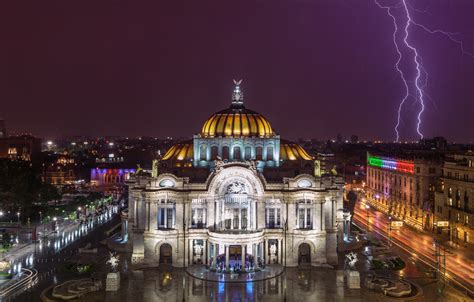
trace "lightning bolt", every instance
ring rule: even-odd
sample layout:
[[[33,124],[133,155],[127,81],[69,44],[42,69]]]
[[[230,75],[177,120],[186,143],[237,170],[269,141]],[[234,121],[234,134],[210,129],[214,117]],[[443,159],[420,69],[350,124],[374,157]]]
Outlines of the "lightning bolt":
[[[397,122],[395,126],[396,142],[399,142],[400,138],[399,128],[400,126],[402,109],[406,101],[411,95],[410,90],[410,86],[404,71],[400,66],[403,55],[397,36],[399,32],[397,17],[392,13],[392,9],[402,9],[406,21],[403,29],[404,33],[402,39],[404,47],[413,53],[413,65],[415,66],[416,72],[412,87],[416,92],[415,98],[420,105],[420,109],[416,116],[416,131],[421,140],[424,136],[421,129],[422,121],[422,116],[425,110],[425,98],[429,98],[429,95],[424,91],[428,84],[428,74],[423,64],[422,58],[418,50],[410,41],[410,27],[417,27],[430,34],[439,34],[447,38],[452,42],[458,44],[463,54],[467,55],[474,58],[474,54],[466,50],[462,41],[456,37],[461,33],[450,32],[437,29],[431,29],[413,20],[409,9],[409,5],[406,0],[400,0],[398,4],[389,6],[383,5],[378,0],[374,0],[375,4],[381,9],[385,9],[388,15],[392,18],[394,29],[392,36],[395,49],[397,53],[397,59],[394,66],[400,77],[405,88],[405,92],[399,104],[397,112]]]
[[[397,41],[398,27],[396,18],[391,11],[392,7],[388,6],[384,6],[379,3],[378,0],[374,0],[375,2],[380,8],[385,9],[387,13],[392,19],[394,27],[394,31],[392,35],[393,43],[395,47],[398,56],[396,62],[394,66],[401,78],[405,88],[405,94],[399,104],[397,112],[397,121],[396,125],[394,129],[396,134],[396,142],[399,142],[400,136],[399,132],[399,128],[401,120],[401,111],[404,104],[410,95],[409,90],[409,86],[407,80],[403,71],[401,70],[399,65],[402,59],[402,54],[398,45]]]

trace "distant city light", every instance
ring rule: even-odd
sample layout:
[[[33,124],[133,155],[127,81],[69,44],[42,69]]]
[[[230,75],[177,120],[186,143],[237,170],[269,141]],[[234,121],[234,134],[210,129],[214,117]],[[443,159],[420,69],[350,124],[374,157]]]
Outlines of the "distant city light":
[[[88,142],[86,141],[82,144],[87,145],[88,145]]]
[[[72,142],[71,145],[74,146],[77,144],[74,142]]]
[[[54,143],[51,141],[47,141],[47,145],[50,146]]]
[[[114,146],[114,143],[113,142],[109,142],[109,146]]]
[[[110,158],[114,158],[114,154],[112,153],[111,153],[107,156]]]

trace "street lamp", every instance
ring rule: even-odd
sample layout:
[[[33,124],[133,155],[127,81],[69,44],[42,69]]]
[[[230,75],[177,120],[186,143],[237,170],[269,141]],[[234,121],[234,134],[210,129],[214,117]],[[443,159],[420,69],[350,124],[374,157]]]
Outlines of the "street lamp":
[[[392,245],[391,240],[391,229],[392,231],[391,221],[392,217],[390,215],[389,218],[388,233],[389,246],[391,246]]]
[[[18,223],[20,223],[20,212],[17,212]]]
[[[367,224],[369,224],[369,213],[370,205],[366,204],[366,208],[367,212],[366,211],[367,219]]]

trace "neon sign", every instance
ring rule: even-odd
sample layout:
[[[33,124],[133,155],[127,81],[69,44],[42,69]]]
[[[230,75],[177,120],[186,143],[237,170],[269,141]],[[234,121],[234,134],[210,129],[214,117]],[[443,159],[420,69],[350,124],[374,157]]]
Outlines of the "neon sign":
[[[387,169],[394,170],[405,173],[414,174],[414,163],[412,162],[395,160],[393,159],[386,159],[374,156],[369,156],[368,159],[368,164],[371,166]]]

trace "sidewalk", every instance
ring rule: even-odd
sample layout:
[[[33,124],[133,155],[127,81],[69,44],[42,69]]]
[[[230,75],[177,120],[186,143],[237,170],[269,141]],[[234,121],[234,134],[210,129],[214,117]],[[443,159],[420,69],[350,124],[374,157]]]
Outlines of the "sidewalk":
[[[19,244],[13,247],[7,252],[1,255],[0,261],[8,261],[23,257],[26,254],[34,252],[35,246],[35,242],[31,240],[31,242]],[[74,221],[68,221],[68,223],[62,225],[63,231],[67,231],[72,228],[77,227],[78,223]],[[41,236],[41,238],[46,238],[54,234],[54,230],[50,230],[47,234]],[[45,227],[43,223],[43,231]]]

